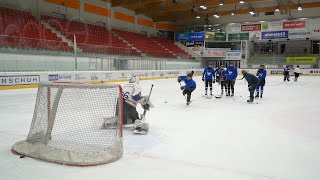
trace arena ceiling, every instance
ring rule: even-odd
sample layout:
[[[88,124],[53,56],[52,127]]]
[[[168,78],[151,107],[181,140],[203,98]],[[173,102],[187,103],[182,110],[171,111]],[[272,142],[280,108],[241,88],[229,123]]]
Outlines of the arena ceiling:
[[[157,22],[160,21],[172,21],[194,19],[198,16],[201,18],[211,17],[216,14],[221,17],[229,16],[233,13],[237,15],[242,14],[248,14],[251,10],[255,13],[270,12],[274,12],[278,7],[281,12],[292,10],[296,10],[300,6],[304,9],[311,8],[320,7],[320,0],[242,0],[245,2],[243,4],[239,4],[240,0],[103,0],[106,1],[111,2],[111,6],[114,7],[120,6],[131,10],[136,12],[136,14],[142,14],[152,18]],[[205,6],[206,9],[201,8],[200,6]],[[194,6],[194,12],[191,12]]]

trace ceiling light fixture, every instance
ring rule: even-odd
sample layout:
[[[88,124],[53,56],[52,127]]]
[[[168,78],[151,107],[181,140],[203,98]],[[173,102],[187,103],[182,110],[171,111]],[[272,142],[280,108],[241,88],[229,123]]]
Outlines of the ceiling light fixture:
[[[300,0],[298,0],[298,10],[301,11],[302,9],[302,7],[300,3]]]
[[[278,6],[277,6],[275,10],[277,12],[281,11],[280,10]]]
[[[236,11],[236,3],[233,11],[232,10],[231,16],[234,16]]]
[[[244,2],[244,0],[240,0],[240,2],[238,3],[243,4]]]
[[[222,6],[224,5],[222,0],[221,0],[219,5]]]
[[[199,17],[201,16],[196,16],[197,19],[201,18]]]

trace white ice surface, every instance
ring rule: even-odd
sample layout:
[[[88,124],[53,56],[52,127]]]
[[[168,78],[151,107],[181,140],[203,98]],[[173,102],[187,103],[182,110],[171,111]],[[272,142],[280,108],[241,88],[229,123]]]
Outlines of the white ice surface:
[[[133,135],[128,129],[124,130],[124,140],[125,152],[123,158],[111,164],[92,167],[72,167],[49,163],[29,158],[21,159],[10,152],[11,146],[17,141],[25,139],[30,127],[36,95],[36,89],[28,89],[0,91],[0,180],[56,180],[60,179],[81,180],[89,179],[140,180],[162,180],[166,179],[201,180],[320,180],[320,100],[319,96],[320,88],[320,77],[301,77],[300,82],[282,82],[282,77],[267,77],[264,98],[257,100],[258,104],[247,104],[248,95],[246,82],[237,80],[236,87],[236,94],[235,98],[209,99],[202,98],[204,90],[202,81],[197,77],[196,79],[198,86],[192,97],[192,103],[188,108],[175,79],[148,81],[141,81],[141,85],[146,95],[152,82],[155,86],[152,96],[152,101],[156,107],[147,113],[147,119],[150,124],[150,133],[146,136]],[[214,83],[214,94],[220,94],[220,87]]]

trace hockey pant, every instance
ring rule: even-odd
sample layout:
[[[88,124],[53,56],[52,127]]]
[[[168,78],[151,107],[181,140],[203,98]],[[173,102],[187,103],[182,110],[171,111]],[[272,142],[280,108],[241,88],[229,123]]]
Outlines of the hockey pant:
[[[254,99],[254,96],[255,88],[256,90],[259,85],[259,83],[255,84],[254,83],[251,87],[253,88],[249,89],[250,95],[250,99]]]
[[[210,92],[212,92],[212,84],[213,80],[212,79],[210,80],[205,80],[205,90],[206,94],[209,86],[210,88]]]
[[[230,95],[230,91],[233,96],[234,94],[234,87],[235,81],[231,80],[226,80],[227,86],[227,94]]]
[[[297,81],[299,76],[300,76],[300,73],[295,73],[297,72],[294,73],[295,77],[295,81]]]
[[[190,102],[191,98],[191,93],[196,89],[194,88],[190,88],[188,89],[184,89],[183,91],[183,95],[187,95],[187,102]]]
[[[284,81],[290,81],[290,77],[289,73],[285,73],[284,76]]]
[[[260,79],[260,82],[256,89],[256,92],[259,94],[263,94],[264,90],[265,83],[265,79]]]
[[[123,124],[127,124],[130,119],[134,124],[135,120],[139,119],[139,115],[136,109],[137,108],[127,103],[123,100]]]
[[[228,90],[227,86],[227,82],[223,80],[220,80],[221,90],[221,95],[223,95],[224,88],[226,93],[227,93],[227,88]]]

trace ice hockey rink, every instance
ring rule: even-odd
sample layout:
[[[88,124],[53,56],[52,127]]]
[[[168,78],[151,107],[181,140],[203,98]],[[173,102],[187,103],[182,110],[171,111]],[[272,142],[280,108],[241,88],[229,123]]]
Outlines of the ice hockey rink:
[[[129,129],[124,129],[124,145],[125,153],[121,159],[109,164],[90,167],[74,167],[61,165],[28,158],[21,159],[10,152],[11,147],[15,142],[25,139],[30,128],[36,95],[36,89],[5,90],[0,92],[0,180],[7,180],[68,180],[102,179],[127,180],[162,180],[166,179],[201,180],[320,180],[320,122],[319,118],[320,106],[320,100],[318,95],[320,91],[320,77],[310,77],[302,76],[298,82],[283,82],[280,76],[267,77],[264,98],[256,100],[253,104],[247,104],[248,95],[247,86],[244,80],[237,80],[236,85],[235,97],[206,99],[202,96],[204,92],[204,86],[199,76],[195,78],[198,86],[192,97],[192,102],[190,106],[186,106],[176,79],[152,80],[140,82],[146,96],[152,83],[155,84],[151,99],[155,107],[147,113],[147,120],[150,124],[150,131],[148,135],[133,135]],[[220,94],[220,86],[214,83],[214,94]]]

